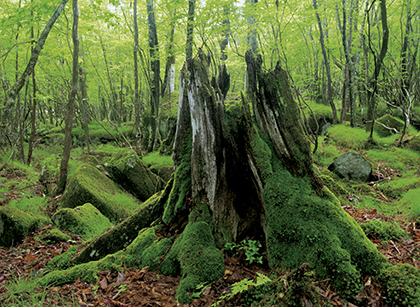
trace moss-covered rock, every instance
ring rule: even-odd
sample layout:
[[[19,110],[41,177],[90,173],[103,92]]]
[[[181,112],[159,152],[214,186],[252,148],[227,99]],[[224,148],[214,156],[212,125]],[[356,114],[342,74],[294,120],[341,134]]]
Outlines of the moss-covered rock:
[[[90,203],[87,203],[82,206],[79,206],[75,208],[65,208],[60,210],[55,213],[51,219],[55,225],[61,229],[72,232],[72,233],[81,235],[84,239],[89,240],[95,237],[108,228],[112,227],[114,225],[103,214]]]
[[[37,237],[36,235],[34,239],[40,241],[48,243],[51,243],[66,242],[72,238],[55,227],[51,229],[46,229],[43,231]]]
[[[182,305],[191,302],[191,294],[200,283],[211,283],[223,276],[224,270],[224,260],[222,252],[215,247],[215,241],[210,226],[211,220],[208,205],[203,203],[197,205],[189,215],[189,222],[181,235],[175,242],[170,251],[167,255],[161,266],[162,274],[175,276],[180,273],[182,278],[175,297]]]
[[[23,240],[29,233],[33,231],[37,228],[47,225],[49,223],[49,219],[37,214],[29,213],[19,209],[8,206],[0,206],[0,246],[4,246],[9,247],[15,245]]]
[[[372,165],[362,156],[354,152],[348,152],[334,159],[328,169],[332,172],[336,174],[341,178],[344,178],[348,180],[352,180],[362,182],[366,182],[369,180],[372,173]]]
[[[375,275],[386,260],[366,237],[359,225],[340,207],[314,195],[309,183],[302,179],[294,177],[284,169],[279,169],[271,177],[264,190],[264,199],[266,204],[267,228],[267,245],[270,258],[271,266],[281,265],[279,267],[294,269],[306,262],[310,264],[311,269],[315,269],[318,279],[330,278],[332,283],[345,298],[354,297],[363,287],[361,275]]]
[[[113,223],[119,222],[121,219],[125,219],[141,206],[132,196],[127,193],[122,191],[116,184],[102,173],[95,167],[88,164],[83,164],[77,168],[68,185],[62,197],[60,205],[61,208],[73,208],[84,205],[86,203],[90,203],[94,206]]]
[[[376,118],[376,122],[374,126],[374,131],[381,137],[386,137],[396,133],[400,133],[402,130],[404,126],[404,122],[388,114],[387,114],[377,119]]]
[[[134,150],[126,149],[121,149],[109,158],[104,160],[104,166],[118,184],[142,201],[144,201],[163,188],[163,181],[149,170],[143,162],[138,156]]]

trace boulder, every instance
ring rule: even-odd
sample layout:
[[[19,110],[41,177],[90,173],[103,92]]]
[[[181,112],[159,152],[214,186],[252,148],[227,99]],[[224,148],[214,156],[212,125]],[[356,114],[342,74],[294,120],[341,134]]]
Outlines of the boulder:
[[[404,122],[399,119],[392,116],[388,114],[387,114],[375,120],[374,130],[378,133],[379,137],[385,137],[389,136],[393,134],[402,132],[404,126]]]
[[[0,246],[10,247],[22,241],[29,233],[33,231],[37,228],[47,225],[49,220],[44,217],[42,219],[39,215],[31,213],[15,208],[8,206],[0,206]]]
[[[95,237],[108,228],[110,228],[114,225],[103,214],[90,203],[87,203],[82,206],[74,208],[65,208],[60,210],[55,213],[51,219],[54,224],[59,228],[77,234],[81,235],[84,239],[88,240]]]
[[[342,155],[334,159],[328,168],[332,172],[336,174],[341,178],[344,178],[348,180],[352,180],[360,182],[368,182],[372,172],[372,165],[367,161],[360,155],[354,152],[350,152]]]
[[[64,233],[58,229],[56,228],[47,228],[42,231],[40,235],[34,237],[35,240],[49,244],[53,244],[61,242],[66,242],[72,239],[69,235]]]
[[[105,169],[109,172],[114,181],[121,185],[126,190],[136,197],[138,200],[144,201],[163,188],[164,183],[158,176],[151,172],[139,157],[134,150],[126,149],[121,149],[108,158],[104,160]]]
[[[122,191],[120,187],[95,167],[88,164],[83,164],[76,169],[69,182],[60,202],[60,208],[74,208],[85,204],[90,203],[112,222],[116,223],[126,218],[139,208],[140,204],[136,199],[126,192]]]

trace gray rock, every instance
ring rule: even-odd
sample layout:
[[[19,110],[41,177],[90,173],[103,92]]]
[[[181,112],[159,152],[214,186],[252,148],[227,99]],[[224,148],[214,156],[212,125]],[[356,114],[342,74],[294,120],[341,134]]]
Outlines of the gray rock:
[[[334,159],[328,169],[336,174],[341,178],[344,178],[348,180],[352,180],[360,182],[368,182],[372,172],[372,165],[360,155],[353,152],[349,152],[338,157]]]

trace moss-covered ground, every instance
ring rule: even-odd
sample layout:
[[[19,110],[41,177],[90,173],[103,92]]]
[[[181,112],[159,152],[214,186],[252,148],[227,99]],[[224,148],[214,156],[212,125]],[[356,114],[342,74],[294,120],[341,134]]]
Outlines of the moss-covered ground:
[[[28,222],[20,243],[16,242],[0,248],[0,305],[20,298],[27,302],[33,297],[57,306],[93,304],[106,300],[128,304],[134,300],[140,304],[152,301],[151,294],[169,306],[177,306],[175,301],[192,302],[198,306],[206,306],[217,302],[219,297],[230,291],[228,286],[245,278],[252,280],[257,272],[268,274],[267,258],[274,249],[279,248],[272,260],[273,268],[281,274],[286,273],[280,269],[299,267],[305,261],[318,272],[310,271],[305,277],[318,280],[331,274],[331,282],[323,288],[322,283],[317,283],[320,293],[337,290],[330,302],[345,302],[363,286],[358,276],[363,276],[373,284],[365,289],[374,297],[389,297],[388,303],[397,306],[415,306],[419,304],[418,282],[420,274],[414,267],[419,265],[420,257],[418,224],[420,220],[420,153],[403,141],[403,148],[397,147],[400,134],[381,138],[375,131],[376,144],[366,144],[367,134],[363,129],[340,125],[329,128],[327,135],[319,137],[319,147],[314,156],[314,167],[324,183],[334,194],[347,213],[341,212],[338,203],[314,197],[305,181],[291,178],[285,173],[278,172],[278,165],[267,172],[263,179],[268,182],[267,197],[273,200],[268,208],[273,213],[269,216],[277,216],[279,199],[288,199],[282,211],[284,227],[269,225],[269,231],[280,239],[286,235],[292,248],[282,250],[277,243],[268,242],[268,255],[263,255],[263,265],[251,264],[245,260],[245,250],[233,255],[215,248],[211,232],[211,222],[206,217],[205,209],[200,209],[200,219],[192,212],[184,232],[179,236],[157,226],[144,229],[126,250],[108,256],[102,260],[69,268],[71,260],[82,247],[84,238],[79,230],[65,231],[49,228],[50,218],[57,211],[58,200],[46,195],[38,181],[42,168],[50,172],[49,178],[57,177],[60,160],[60,127],[50,129],[50,138],[35,148],[33,162],[30,167],[12,160],[10,153],[0,158],[0,201],[3,209],[23,214]],[[361,184],[340,179],[326,169],[333,159],[347,151],[356,151],[373,164],[375,179],[369,184]],[[95,143],[92,147],[92,156],[86,156],[86,147],[77,147],[72,150],[69,172],[70,179],[81,164],[88,163],[99,172],[104,172],[100,165],[104,159],[119,151],[118,142],[123,142],[122,134],[116,133],[119,137],[106,144]],[[173,167],[171,157],[150,153],[141,159],[152,168]],[[390,264],[377,271],[383,261],[381,256],[375,257],[373,263],[365,263],[368,253],[377,255],[376,249],[386,256]],[[13,276],[34,280],[34,288],[12,288],[18,281]],[[165,216],[169,222],[183,206],[174,199]],[[175,180],[184,180],[189,172],[187,161],[173,175]],[[334,218],[342,225],[361,224],[343,235],[333,223]],[[297,214],[317,227],[309,230],[294,220]],[[364,230],[369,240],[357,240],[361,246],[343,237],[362,236]],[[240,295],[225,302],[225,306],[238,306],[242,303]],[[179,193],[188,194],[188,182],[180,188]],[[263,154],[260,163],[266,165],[270,155]],[[254,147],[267,147],[257,137]],[[314,110],[325,117],[329,116],[328,110]],[[411,129],[407,139],[419,137]],[[80,145],[83,146],[83,133],[79,134]],[[71,283],[59,286],[60,279]],[[52,281],[58,282],[49,287],[42,287]],[[340,257],[332,259],[328,257],[330,253]],[[301,238],[304,229],[308,236]],[[130,129],[129,124],[119,129]],[[98,126],[91,131],[104,129]],[[161,273],[176,276],[170,278]],[[57,293],[64,293],[65,299]]]

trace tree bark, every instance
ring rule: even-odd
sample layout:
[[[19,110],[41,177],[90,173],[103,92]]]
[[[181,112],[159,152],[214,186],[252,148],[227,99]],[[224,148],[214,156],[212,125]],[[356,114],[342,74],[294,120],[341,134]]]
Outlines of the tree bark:
[[[326,71],[327,79],[327,91],[328,99],[327,97],[328,102],[331,107],[333,116],[333,124],[337,124],[337,113],[335,105],[333,99],[331,74],[330,69],[329,61],[326,50],[325,46],[324,37],[324,32],[323,30],[321,21],[318,13],[316,12],[316,16],[319,30],[320,34],[320,41],[324,63]],[[317,10],[317,0],[313,0],[313,5],[315,9],[316,10]]]
[[[28,77],[33,73],[38,58],[48,36],[50,31],[64,8],[68,0],[63,0],[59,5],[52,15],[48,21],[41,34],[39,38],[29,61],[25,69],[25,70],[21,76],[12,87],[8,94],[8,98],[7,101],[1,122],[1,126],[0,141],[0,147],[6,146],[6,138],[10,115],[11,111],[14,106],[16,97],[23,86]]]
[[[151,74],[149,82],[150,87],[151,91],[151,100],[150,98],[151,108],[150,122],[151,128],[151,135],[149,143],[148,150],[150,152],[154,150],[156,142],[156,136],[158,132],[158,118],[159,114],[160,94],[160,65],[157,33],[156,28],[155,17],[154,13],[153,0],[147,0],[148,23],[149,27],[149,45],[151,64]]]
[[[188,12],[187,36],[186,43],[186,61],[188,62],[189,59],[192,58],[193,50],[193,38],[194,22],[195,8],[196,0],[188,0],[189,7]]]
[[[70,157],[71,145],[71,141],[73,118],[75,100],[78,89],[79,83],[79,61],[79,51],[78,28],[78,22],[79,18],[78,5],[77,0],[72,0],[73,16],[73,26],[72,30],[73,48],[73,65],[72,86],[69,97],[69,101],[66,119],[65,130],[65,134],[63,154],[60,167],[60,176],[55,194],[57,195],[63,193],[65,189],[67,183],[68,163]]]
[[[338,8],[337,6],[337,17],[339,28],[341,33],[344,52],[348,69],[349,78],[348,80],[349,98],[349,102],[351,115],[351,127],[356,127],[356,103],[354,87],[355,79],[355,73],[354,64],[350,54],[350,49],[348,43],[348,39],[346,33],[347,15],[346,11],[346,0],[342,0],[343,10],[343,25],[341,26],[340,18]]]
[[[368,121],[366,127],[366,131],[370,131],[369,139],[373,139],[373,133],[375,118],[375,112],[376,106],[375,97],[377,90],[378,83],[378,79],[383,63],[383,61],[386,55],[388,47],[389,35],[389,31],[387,21],[387,17],[386,0],[380,1],[381,19],[383,35],[382,40],[382,44],[380,53],[378,57],[374,53],[375,59],[375,64],[374,73],[371,79],[369,88],[368,93],[368,104],[367,117]]]
[[[139,47],[139,38],[137,18],[137,0],[134,0],[133,8],[134,12],[133,20],[134,28],[134,55],[133,53],[134,59],[134,78],[135,90],[134,88],[135,94],[134,104],[135,114],[135,122],[134,126],[136,130],[136,150],[137,154],[141,154],[141,139],[142,137],[140,123],[141,119],[140,114],[140,107],[139,84],[138,60],[138,54],[137,54]]]

